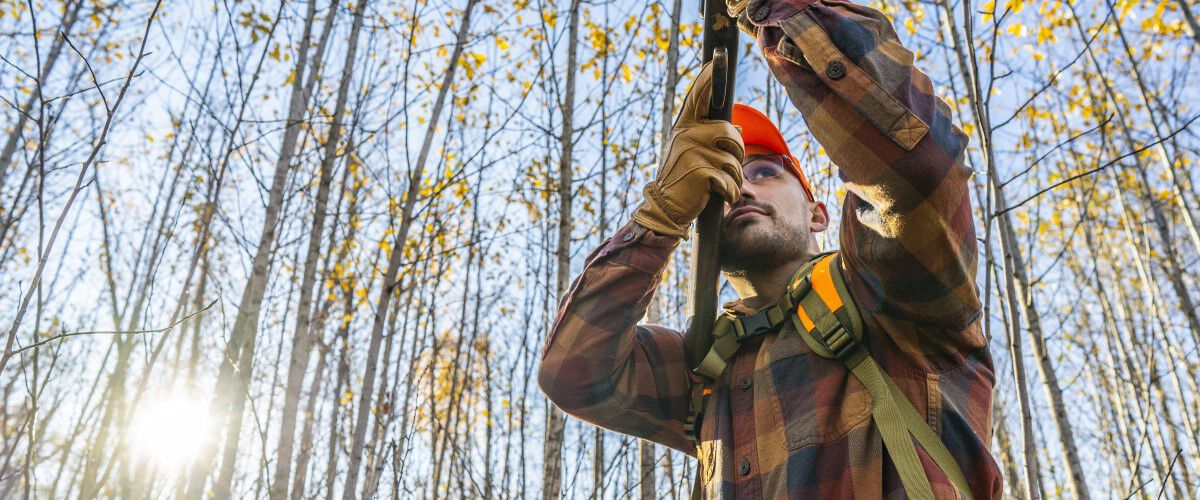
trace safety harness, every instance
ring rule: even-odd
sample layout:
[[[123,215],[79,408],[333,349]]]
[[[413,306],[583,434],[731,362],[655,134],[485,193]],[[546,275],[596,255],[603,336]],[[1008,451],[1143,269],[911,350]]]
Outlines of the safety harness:
[[[945,445],[869,352],[862,343],[864,331],[862,317],[847,287],[841,271],[839,255],[834,251],[815,256],[796,273],[782,299],[775,305],[750,315],[727,311],[717,319],[710,338],[689,338],[685,340],[691,359],[699,359],[691,371],[704,379],[704,383],[694,383],[688,416],[684,428],[689,438],[698,443],[698,432],[704,406],[712,384],[725,370],[727,363],[743,342],[755,337],[776,331],[787,321],[792,321],[802,338],[814,353],[824,358],[839,360],[867,388],[873,399],[872,415],[909,498],[934,499],[933,492],[913,442],[914,438],[950,480],[964,499],[972,498],[965,477]]]

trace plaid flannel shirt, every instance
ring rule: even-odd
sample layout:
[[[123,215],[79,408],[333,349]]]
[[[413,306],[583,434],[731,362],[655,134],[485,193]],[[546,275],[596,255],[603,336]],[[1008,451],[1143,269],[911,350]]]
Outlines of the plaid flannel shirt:
[[[935,96],[929,78],[913,66],[913,54],[901,45],[887,17],[871,8],[835,0],[752,0],[738,25],[755,37],[776,79],[780,81],[847,184],[840,238],[845,275],[866,322],[865,346],[949,448],[964,473],[975,498],[998,498],[1003,491],[999,468],[989,452],[994,376],[991,356],[977,320],[981,309],[976,289],[976,240],[968,189],[969,170],[960,163],[967,139],[952,123],[949,108]],[[682,333],[658,326],[638,325],[678,239],[659,235],[631,222],[589,255],[584,270],[569,289],[544,349],[538,382],[551,400],[565,412],[600,426],[659,443],[698,457],[702,488],[708,498],[906,497],[871,414],[871,398],[865,387],[839,362],[814,355],[789,321],[779,332],[749,341],[734,356],[707,398],[698,446],[683,436],[693,382],[682,346]],[[955,498],[954,487],[919,445],[918,451],[938,498]]]

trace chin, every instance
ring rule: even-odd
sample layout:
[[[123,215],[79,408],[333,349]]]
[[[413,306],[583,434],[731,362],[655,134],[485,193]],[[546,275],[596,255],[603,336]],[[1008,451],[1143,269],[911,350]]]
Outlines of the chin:
[[[776,226],[772,229],[772,225],[761,223],[764,221],[747,221],[723,232],[720,247],[719,261],[722,269],[727,272],[738,272],[759,269],[770,268],[803,256],[807,246],[803,235],[791,230],[785,230]]]

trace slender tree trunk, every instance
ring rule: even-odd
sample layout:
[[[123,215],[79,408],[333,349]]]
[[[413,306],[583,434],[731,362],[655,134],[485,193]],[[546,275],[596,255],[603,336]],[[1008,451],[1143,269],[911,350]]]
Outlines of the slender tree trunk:
[[[1007,416],[1003,404],[999,398],[995,398],[993,404],[993,428],[999,448],[997,451],[1004,469],[1004,474],[1012,498],[1026,498],[1027,494],[1024,488],[1024,483],[1018,479],[1019,473],[1012,453],[1013,449],[1007,423]]]
[[[1187,0],[1176,0],[1183,14],[1183,16],[1191,32],[1192,37],[1196,45],[1200,47],[1200,24],[1191,9]]]
[[[337,339],[339,350],[337,357],[337,379],[333,388],[331,402],[332,406],[328,436],[328,446],[325,476],[325,500],[331,500],[335,495],[334,491],[336,482],[339,445],[343,440],[339,430],[342,406],[350,406],[342,401],[348,391],[350,374],[350,359],[349,322],[344,320],[338,330]],[[350,314],[354,309],[354,286],[345,287],[343,308],[346,314]],[[362,286],[369,288],[368,284]]]
[[[330,408],[330,420],[333,431],[329,433],[329,443],[327,457],[327,473],[330,477],[326,497],[332,497],[332,475],[336,464],[338,436],[336,429],[339,416],[341,394],[348,378],[349,367],[346,350],[348,346],[348,330],[350,318],[354,311],[353,300],[355,289],[354,279],[343,271],[333,275],[339,288],[343,290],[342,300],[344,317],[339,323],[333,343],[341,342],[342,349],[336,358],[335,366],[337,371]],[[332,345],[322,344],[319,356],[321,368],[316,375],[310,392],[308,408],[306,412],[291,495],[292,500],[299,500],[304,497],[308,466],[313,440],[316,406],[321,397],[321,386],[315,379],[323,377],[324,366],[330,356],[334,356]],[[339,246],[338,254],[331,261],[327,260],[323,276],[330,276],[334,265],[346,262],[348,254],[355,241],[358,227],[358,204],[361,184],[351,174],[352,168],[348,165],[343,171],[337,206],[340,206],[349,189],[349,200],[346,219],[349,230]],[[315,315],[312,331],[318,332],[322,330],[335,300],[333,295],[329,295]],[[348,141],[347,162],[354,161],[354,141],[352,135],[356,127],[351,127],[351,137]],[[330,231],[329,249],[335,246],[336,232]]]
[[[382,359],[385,368],[377,391],[376,400],[381,409],[377,410],[371,419],[372,427],[370,444],[366,448],[369,458],[366,465],[367,474],[364,478],[362,497],[368,499],[375,497],[374,493],[379,477],[378,472],[382,467],[384,449],[382,444],[385,440],[387,425],[386,420],[390,419],[391,409],[391,402],[388,398],[388,373],[387,366],[391,357],[392,349],[397,331],[396,324],[398,314],[407,314],[399,312],[400,306],[393,306],[388,335],[384,343],[384,349]]]
[[[1021,340],[1020,309],[1021,298],[1017,297],[1018,284],[1014,272],[1022,262],[1016,260],[1010,245],[1014,245],[1016,237],[1006,219],[1000,218],[1000,242],[1003,253],[1004,273],[1006,278],[1008,323],[1006,327],[1008,338],[1008,345],[1014,373],[1014,381],[1017,389],[1022,435],[1022,446],[1025,456],[1025,487],[1031,498],[1035,499],[1039,498],[1043,490],[1039,471],[1036,441],[1033,434],[1033,421],[1023,360],[1023,348]],[[1004,210],[1007,206],[1001,195],[995,192],[996,183],[994,178],[989,178],[997,210]]]
[[[222,358],[212,402],[212,414],[222,416],[224,420],[225,449],[221,467],[221,475],[214,486],[215,495],[219,498],[229,498],[246,396],[246,382],[250,381],[258,323],[264,294],[268,283],[274,245],[284,199],[284,189],[289,179],[292,160],[315,78],[310,78],[310,85],[305,85],[308,66],[309,41],[313,19],[310,15],[305,21],[303,33],[297,53],[292,88],[281,149],[275,167],[260,235],[252,262],[250,274],[243,288],[231,334]],[[191,470],[188,490],[190,496],[201,496],[206,482],[214,466],[216,450],[215,444],[206,447]],[[281,2],[272,27],[277,25],[285,2]],[[310,13],[316,0],[310,0]]]
[[[387,310],[392,298],[409,233],[413,221],[415,205],[419,196],[423,175],[438,124],[468,37],[472,12],[479,0],[468,0],[456,37],[454,48],[434,102],[424,139],[414,167],[408,177],[408,187],[406,191],[400,216],[400,224],[391,247],[387,269],[380,285],[367,353],[366,370],[359,395],[358,409],[353,431],[346,479],[342,495],[344,500],[353,500],[356,496],[359,472],[365,440],[368,420],[371,411],[378,357]]]
[[[1035,500],[1039,497],[1041,489],[1036,446],[1032,430],[1032,419],[1023,363],[1023,354],[1020,330],[1020,301],[1018,294],[1016,273],[1024,274],[1024,264],[1016,247],[1016,235],[1007,217],[1001,216],[998,221],[1000,228],[999,240],[1004,253],[1004,268],[1008,290],[1009,323],[1008,328],[1010,354],[1012,362],[1022,429],[1022,443],[1025,454],[1025,488]],[[1006,214],[1007,204],[996,176],[990,119],[986,103],[981,95],[981,84],[975,57],[972,18],[973,12],[969,0],[962,7],[967,32],[961,36],[952,10],[947,0],[941,0],[940,6],[946,13],[954,48],[972,107],[981,148],[984,154],[988,181],[997,213]]]
[[[1043,386],[1050,405],[1051,416],[1059,436],[1069,475],[1069,481],[1077,498],[1086,499],[1090,497],[1080,461],[1072,424],[1067,412],[1061,387],[1047,348],[1039,314],[1033,299],[1033,292],[1028,279],[1024,272],[1023,260],[1019,249],[1013,248],[1014,268],[1018,292],[1024,305],[1033,354],[1040,374],[1043,380]],[[998,200],[1004,195],[998,186],[996,195]],[[1002,219],[1007,218],[1009,213],[1000,215]]]
[[[67,0],[63,6],[63,17],[56,31],[62,34],[55,34],[50,49],[47,53],[38,74],[37,82],[39,86],[49,78],[66,44],[66,36],[71,36],[75,24],[79,18],[85,2],[81,0]],[[39,104],[39,92],[30,92],[28,96],[16,114],[16,120],[0,152],[0,193],[4,190],[10,167],[21,140],[25,126],[33,115],[33,107]]]
[[[558,179],[559,216],[555,256],[557,269],[555,283],[556,297],[562,297],[568,288],[570,277],[570,247],[573,224],[573,146],[575,130],[573,118],[575,103],[575,96],[580,0],[571,0],[567,40],[567,64],[565,70],[566,81],[562,100],[559,104],[563,121],[559,139],[560,153]],[[543,500],[558,499],[562,493],[562,451],[565,429],[565,415],[552,404],[547,403],[544,447],[543,452]]]
[[[294,473],[293,489],[291,498],[296,499],[303,497],[310,457],[313,450],[313,428],[317,410],[316,406],[324,383],[324,374],[328,363],[329,349],[324,346],[319,346],[317,356],[318,362],[309,390],[309,398],[304,413],[303,425],[298,449],[296,455],[296,467]]]
[[[276,465],[270,493],[271,500],[281,500],[287,497],[296,421],[301,389],[307,370],[312,348],[314,335],[311,329],[312,298],[315,286],[317,266],[320,259],[320,249],[337,151],[342,132],[342,123],[353,75],[354,63],[362,21],[361,8],[368,2],[360,0],[355,17],[346,51],[330,128],[325,141],[312,221],[302,274],[299,300],[296,307],[297,315],[281,417],[279,442],[277,446]],[[333,3],[329,11],[320,44],[323,49],[335,15],[337,2]],[[319,48],[316,61],[320,60],[321,52]],[[315,10],[310,3],[310,15]]]
[[[1184,227],[1196,250],[1200,252],[1200,229],[1193,217],[1193,208],[1175,171],[1176,165],[1183,166],[1167,148],[1167,138],[1160,125],[1166,121],[1153,111],[1158,107],[1162,107],[1162,103],[1152,96],[1147,87],[1135,54],[1127,38],[1112,1],[1106,0],[1109,11],[1114,18],[1113,25],[1129,62],[1131,74],[1138,90],[1138,95],[1144,107],[1157,140],[1154,148],[1160,155],[1164,170],[1171,182],[1172,193],[1180,204],[1180,215],[1184,222]],[[1171,247],[1170,243],[1164,240],[1164,246]]]

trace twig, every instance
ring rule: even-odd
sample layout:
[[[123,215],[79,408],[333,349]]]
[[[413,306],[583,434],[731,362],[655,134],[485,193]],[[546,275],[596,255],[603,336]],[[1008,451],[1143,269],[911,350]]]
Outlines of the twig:
[[[1095,33],[1088,39],[1084,43],[1084,50],[1080,51],[1075,57],[1062,68],[1055,71],[1040,89],[1030,95],[1027,100],[1023,103],[1013,112],[1011,116],[999,124],[992,127],[993,130],[998,130],[1017,118],[1019,114],[1047,89],[1055,83],[1058,77],[1075,64],[1086,53],[1090,51],[1092,43],[1103,30],[1098,28]],[[1101,23],[1099,28],[1103,28],[1111,17],[1110,13]]]
[[[82,187],[88,169],[96,159],[106,142],[109,131],[118,109],[124,98],[132,82],[132,76],[136,74],[140,64],[146,54],[145,50],[150,28],[163,1],[159,0],[148,17],[138,53],[119,92],[111,110],[107,114],[104,124],[95,142],[76,179],[75,184],[62,208],[38,261],[30,286],[26,291],[17,309],[16,315],[9,328],[3,351],[0,355],[0,372],[2,372],[8,361],[13,355],[13,347],[24,316],[34,291],[38,289],[43,272],[59,232],[64,221]],[[44,148],[44,141],[39,144],[39,148]],[[37,92],[41,92],[40,81]]]
[[[94,87],[100,95],[105,106],[106,112],[111,114],[112,110],[89,61],[78,49],[71,41],[66,33],[59,31],[59,34],[70,48],[75,52],[84,63],[93,81]]]
[[[127,331],[116,331],[108,330],[61,333],[27,346],[17,349],[12,352],[12,357],[29,350],[35,349],[41,346],[54,341],[69,337],[88,335],[125,335],[161,333],[168,331],[182,323],[212,308],[216,303],[218,299],[215,299],[203,308],[193,312],[186,316],[162,328],[154,329]]]
[[[1079,133],[1058,144],[1038,158],[1022,171],[1014,175],[1004,182],[1000,183],[1000,187],[1006,187],[1007,185],[1030,171],[1043,160],[1064,146],[1090,133],[1100,129],[1108,124],[1114,115],[1108,115],[1105,119],[1094,127]]]
[[[1170,139],[1187,129],[1190,125],[1198,119],[1200,119],[1200,114],[1186,121],[1183,126],[1158,140],[1152,142],[1142,147],[1124,154],[1102,165],[1064,179],[1038,191],[1032,195],[993,215],[998,216],[1016,209],[1048,192],[1066,184],[1098,172],[1103,170],[1130,156],[1135,155],[1150,149],[1165,141]]]
[[[1179,449],[1172,458],[1172,459],[1164,477],[1162,487],[1160,488],[1160,492],[1156,499],[1161,499],[1163,496],[1167,487],[1169,481],[1173,473],[1174,468],[1177,462],[1179,457],[1182,453],[1182,449]]]

